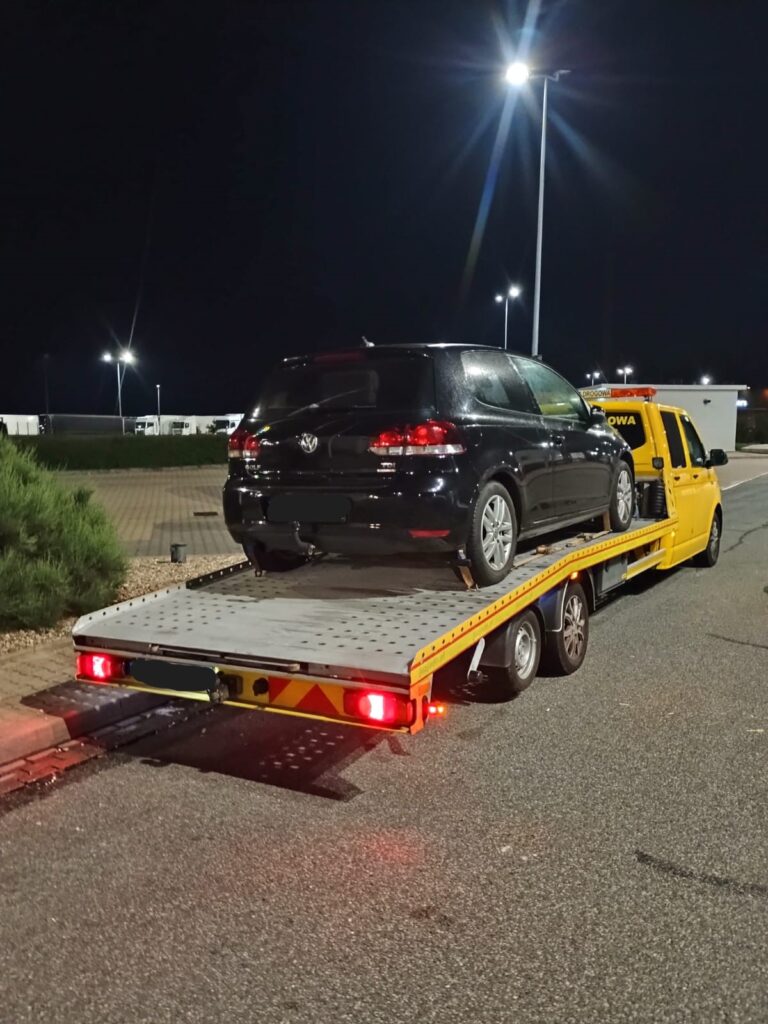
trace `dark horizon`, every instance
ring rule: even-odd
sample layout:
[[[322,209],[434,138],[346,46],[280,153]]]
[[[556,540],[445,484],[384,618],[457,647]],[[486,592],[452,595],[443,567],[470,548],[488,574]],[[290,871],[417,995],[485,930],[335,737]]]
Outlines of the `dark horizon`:
[[[579,0],[529,5],[536,29],[524,33],[525,5],[449,0],[311,0],[210,3],[13,1],[3,11],[3,68],[9,97],[2,196],[3,338],[0,413],[44,411],[43,358],[48,355],[51,412],[112,413],[115,405],[114,371],[98,362],[103,351],[127,343],[139,295],[133,346],[140,364],[125,377],[124,408],[131,415],[154,412],[157,382],[169,413],[245,409],[268,367],[284,355],[358,344],[363,334],[376,343],[441,340],[501,344],[504,314],[493,298],[509,281],[523,285],[523,299],[510,308],[510,348],[529,352],[534,269],[540,89],[511,110],[510,129],[495,169],[492,156],[507,92],[500,79],[507,61],[529,47],[532,64],[573,69],[550,93],[540,354],[579,386],[598,367],[610,378],[628,361],[641,381],[694,383],[705,373],[716,381],[768,386],[766,247],[768,214],[761,200],[764,172],[762,49],[768,14],[755,0],[694,2],[596,5]]]

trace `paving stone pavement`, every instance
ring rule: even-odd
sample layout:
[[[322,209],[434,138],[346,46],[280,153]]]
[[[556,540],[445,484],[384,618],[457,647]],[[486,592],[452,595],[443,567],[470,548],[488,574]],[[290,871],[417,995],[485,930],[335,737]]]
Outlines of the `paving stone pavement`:
[[[226,466],[210,466],[152,470],[62,471],[56,474],[61,481],[72,487],[85,486],[93,491],[93,498],[104,506],[114,523],[127,554],[136,556],[167,555],[172,543],[187,543],[187,554],[211,555],[235,553],[239,550],[230,537],[223,522],[221,492],[226,475]]]

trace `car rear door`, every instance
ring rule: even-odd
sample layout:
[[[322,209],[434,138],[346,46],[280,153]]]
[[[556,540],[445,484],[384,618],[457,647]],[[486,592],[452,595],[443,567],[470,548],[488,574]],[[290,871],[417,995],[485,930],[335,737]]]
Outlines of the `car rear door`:
[[[516,362],[535,399],[546,426],[551,457],[553,504],[553,511],[557,518],[565,519],[607,507],[609,500],[615,456],[615,443],[605,431],[591,428],[590,412],[588,407],[575,388],[548,366],[534,360],[517,357]]]
[[[472,446],[472,455],[480,478],[501,468],[511,472],[518,485],[524,519],[519,525],[520,530],[531,529],[552,517],[552,486],[547,430],[511,357],[506,352],[480,349],[465,349],[459,354],[463,379],[462,429],[480,434],[477,443]]]

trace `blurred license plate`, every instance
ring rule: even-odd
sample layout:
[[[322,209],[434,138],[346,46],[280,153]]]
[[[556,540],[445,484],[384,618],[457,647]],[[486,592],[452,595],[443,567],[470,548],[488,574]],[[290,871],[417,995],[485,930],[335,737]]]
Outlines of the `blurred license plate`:
[[[216,672],[211,668],[206,666],[175,664],[152,660],[136,659],[131,662],[130,674],[133,678],[146,685],[162,689],[192,692],[193,691],[210,691],[216,687]]]
[[[332,495],[279,495],[270,499],[267,510],[267,517],[270,522],[279,523],[301,522],[310,523],[342,523],[346,521],[350,508],[350,500],[342,496]]]

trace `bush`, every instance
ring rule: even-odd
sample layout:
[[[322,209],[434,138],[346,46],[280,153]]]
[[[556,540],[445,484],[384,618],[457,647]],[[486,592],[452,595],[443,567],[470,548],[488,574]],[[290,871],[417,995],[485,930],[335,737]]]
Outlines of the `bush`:
[[[112,603],[125,576],[126,563],[113,528],[102,508],[90,503],[90,493],[84,489],[71,491],[60,485],[51,474],[40,466],[32,455],[0,436],[0,628],[41,628],[54,625],[65,614],[80,614]]]
[[[175,436],[98,435],[94,436],[44,435],[36,437],[19,437],[12,439],[21,449],[34,452],[41,464],[53,469],[94,470],[124,468],[158,468],[215,464],[225,465],[227,458],[227,435],[201,435]]]

